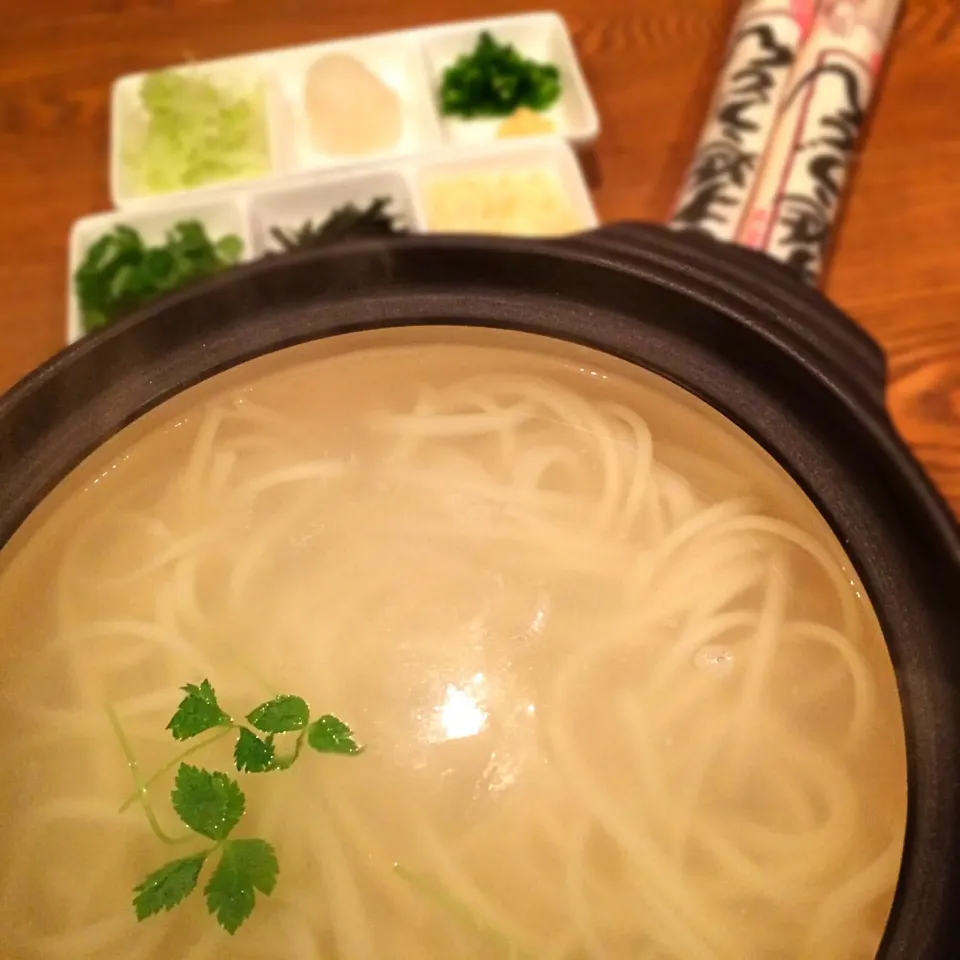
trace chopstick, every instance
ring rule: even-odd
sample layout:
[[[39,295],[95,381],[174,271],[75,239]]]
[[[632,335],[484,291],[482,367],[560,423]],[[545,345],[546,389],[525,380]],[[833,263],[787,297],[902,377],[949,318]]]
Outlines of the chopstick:
[[[900,11],[904,0],[825,0],[813,11],[810,4],[791,4],[812,17],[805,31],[799,20],[796,28],[804,34],[782,81],[776,84],[777,101],[772,110],[768,104],[750,114],[758,125],[767,124],[753,133],[753,144],[763,143],[745,198],[738,184],[731,203],[715,202],[708,215],[691,221],[686,193],[694,176],[689,176],[669,225],[677,229],[695,229],[760,251],[794,269],[807,283],[818,284],[822,274],[845,187]],[[721,102],[719,110],[712,107],[690,174],[702,169],[703,142],[725,106]],[[782,0],[777,14],[772,3],[748,3],[744,9],[756,15],[758,7],[784,27],[786,2]],[[726,80],[722,77],[718,90],[724,89]],[[727,217],[716,214],[726,209]]]
[[[732,26],[724,59],[704,126],[669,224],[678,230],[694,230],[724,241],[734,241],[742,225],[776,119],[777,112],[793,66],[813,20],[818,0],[745,0]]]

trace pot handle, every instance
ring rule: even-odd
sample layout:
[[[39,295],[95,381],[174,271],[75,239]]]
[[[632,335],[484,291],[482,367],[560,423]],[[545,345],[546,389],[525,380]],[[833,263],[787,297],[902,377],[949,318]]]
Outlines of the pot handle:
[[[560,241],[562,245],[603,257],[611,266],[644,272],[656,283],[668,285],[704,303],[708,309],[721,310],[738,321],[762,328],[778,339],[784,349],[799,351],[827,376],[876,407],[883,407],[886,376],[885,358],[878,344],[856,323],[813,288],[801,282],[793,269],[760,253],[693,232],[679,232],[654,224],[625,221]]]

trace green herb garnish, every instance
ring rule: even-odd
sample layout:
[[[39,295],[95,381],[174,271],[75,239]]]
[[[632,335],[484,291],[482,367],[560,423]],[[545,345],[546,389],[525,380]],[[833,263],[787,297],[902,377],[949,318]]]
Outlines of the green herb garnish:
[[[540,112],[547,109],[557,101],[561,93],[561,80],[558,68],[551,63],[540,63],[522,56],[512,44],[500,44],[489,32],[483,31],[473,51],[460,57],[444,71],[440,94],[441,114],[467,118],[508,116],[521,106]]]
[[[209,680],[183,686],[184,696],[167,727],[175,739],[184,742],[216,728],[217,733],[185,749],[150,778],[142,779],[134,752],[112,708],[107,711],[128,762],[137,791],[120,809],[139,801],[156,836],[169,845],[204,838],[214,843],[196,853],[169,861],[147,876],[134,890],[133,905],[138,921],[175,907],[194,891],[208,859],[219,858],[203,890],[209,912],[228,933],[234,934],[255,908],[257,892],[270,896],[276,884],[279,868],[274,847],[261,838],[236,838],[232,835],[246,811],[246,798],[237,780],[220,771],[211,771],[183,762],[185,758],[232,732],[238,734],[233,755],[237,771],[252,773],[285,770],[297,760],[304,743],[319,753],[354,755],[363,752],[349,727],[333,715],[323,715],[311,722],[308,703],[298,696],[280,695],[255,707],[246,717],[248,725],[234,720],[221,707]],[[149,787],[176,765],[177,771],[170,799],[174,813],[192,833],[176,838],[162,830],[149,798]],[[293,749],[280,756],[275,752],[275,737],[295,733]]]
[[[261,705],[247,715],[247,720],[257,729],[265,733],[274,734],[296,731],[306,726],[309,718],[309,708],[306,702],[300,697],[288,695],[281,695]]]
[[[186,220],[177,223],[168,231],[164,243],[149,247],[138,232],[128,226],[120,225],[94,242],[74,276],[74,287],[80,308],[84,331],[89,332],[104,327],[144,304],[191,281],[214,274],[236,263],[242,251],[242,242],[235,235],[227,235],[214,242],[209,238],[203,225],[198,220]]]
[[[241,839],[233,842],[225,848],[217,867],[204,889],[208,909],[227,932],[233,935],[255,907],[255,889],[269,896],[275,887],[278,870],[276,855],[272,846],[265,841],[257,839]]]
[[[169,911],[187,897],[195,888],[207,856],[207,852],[171,861],[147,877],[135,890],[134,907],[138,921],[142,920],[163,910]]]
[[[351,730],[347,725],[332,715],[326,715],[321,717],[309,727],[307,741],[311,748],[319,752],[352,755],[356,753],[358,749]]]
[[[210,839],[220,841],[226,838],[239,822],[245,810],[245,797],[237,782],[223,773],[204,770],[181,762],[177,775],[175,786],[171,794],[171,801],[175,811],[183,823],[193,831]]]
[[[391,202],[390,197],[377,197],[364,209],[350,202],[335,209],[325,220],[316,225],[311,219],[295,230],[288,232],[276,227],[269,231],[283,250],[287,252],[324,246],[341,240],[407,234],[407,229],[398,225],[397,215],[388,213],[386,209]]]
[[[275,751],[272,736],[264,739],[260,738],[245,728],[241,727],[234,751],[235,764],[238,770],[253,773],[266,772],[274,768],[275,760]]]
[[[230,717],[223,711],[218,702],[214,691],[209,681],[205,680],[198,686],[188,683],[183,689],[186,694],[167,727],[175,739],[183,741],[215,727],[231,725]]]

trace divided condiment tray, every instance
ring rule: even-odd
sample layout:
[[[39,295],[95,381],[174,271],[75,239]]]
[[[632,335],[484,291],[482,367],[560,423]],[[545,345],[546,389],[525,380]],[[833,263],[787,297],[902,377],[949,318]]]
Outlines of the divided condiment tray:
[[[395,224],[414,232],[486,232],[537,235],[569,233],[597,226],[596,214],[573,147],[588,147],[599,135],[598,115],[563,18],[555,12],[537,12],[315,43],[184,65],[117,78],[111,90],[110,191],[115,211],[76,220],[69,238],[67,343],[84,335],[74,278],[96,240],[122,225],[134,229],[148,248],[164,244],[169,230],[184,221],[199,220],[208,237],[180,234],[173,269],[185,269],[182,278],[146,275],[157,291],[170,289],[210,266],[180,267],[195,256],[220,257],[221,264],[249,261],[278,250],[309,223],[314,231],[346,203],[365,209],[377,198],[388,197]],[[477,56],[516,83],[517,63],[501,45],[511,45],[525,61],[525,101],[537,109],[512,116],[509,137],[498,119],[450,117],[443,114],[439,99],[459,95],[476,107],[475,64],[443,91],[444,72],[464,54],[475,51],[484,32],[493,38]],[[105,315],[109,299],[128,295],[144,278],[129,266],[128,256],[142,256],[153,272],[159,253],[137,254],[136,236],[116,236],[83,275],[89,316]],[[226,237],[222,253],[213,253],[212,244]]]
[[[543,115],[553,123],[557,135],[580,147],[592,143],[599,134],[599,119],[563,18],[552,11],[448,24],[274,50],[176,67],[229,88],[262,85],[268,144],[267,171],[246,180],[223,180],[186,190],[180,189],[160,194],[147,192],[136,183],[126,161],[131,139],[146,118],[139,98],[146,73],[126,75],[114,82],[111,100],[110,191],[114,206],[121,208],[162,198],[173,201],[179,194],[235,188],[240,183],[268,182],[311,171],[374,163],[452,146],[496,143],[498,121],[443,118],[437,100],[444,70],[475,44],[482,31],[490,32],[497,40],[513,44],[523,56],[554,64],[560,72],[561,94],[558,102]],[[335,52],[351,55],[397,95],[401,108],[401,134],[390,148],[365,154],[322,154],[314,148],[305,109],[305,85],[308,68],[319,59]]]
[[[542,173],[556,184],[575,224],[570,231],[592,229],[599,222],[578,161],[569,143],[558,137],[535,137],[475,146],[449,147],[351,169],[322,169],[277,181],[250,183],[213,194],[206,191],[82,218],[73,223],[68,247],[68,303],[66,338],[70,344],[84,335],[72,278],[95,240],[121,224],[137,230],[148,244],[159,242],[170,228],[184,220],[200,220],[213,242],[225,235],[235,235],[242,244],[241,262],[248,262],[280,249],[270,229],[293,230],[310,220],[317,224],[347,202],[363,207],[378,197],[390,197],[390,210],[410,232],[426,232],[432,229],[426,194],[430,184],[448,176]]]

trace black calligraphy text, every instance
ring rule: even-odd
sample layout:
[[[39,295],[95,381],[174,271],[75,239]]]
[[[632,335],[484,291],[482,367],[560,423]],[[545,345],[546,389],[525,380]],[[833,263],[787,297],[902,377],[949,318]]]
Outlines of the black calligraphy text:
[[[763,114],[772,111],[777,88],[794,61],[794,48],[779,41],[772,24],[764,23],[746,26],[733,38],[727,63],[735,64],[747,58],[729,77],[714,116],[717,133],[701,144],[694,158],[685,193],[671,223],[674,227],[712,233],[711,227],[736,229],[762,152],[764,129],[771,120]]]

